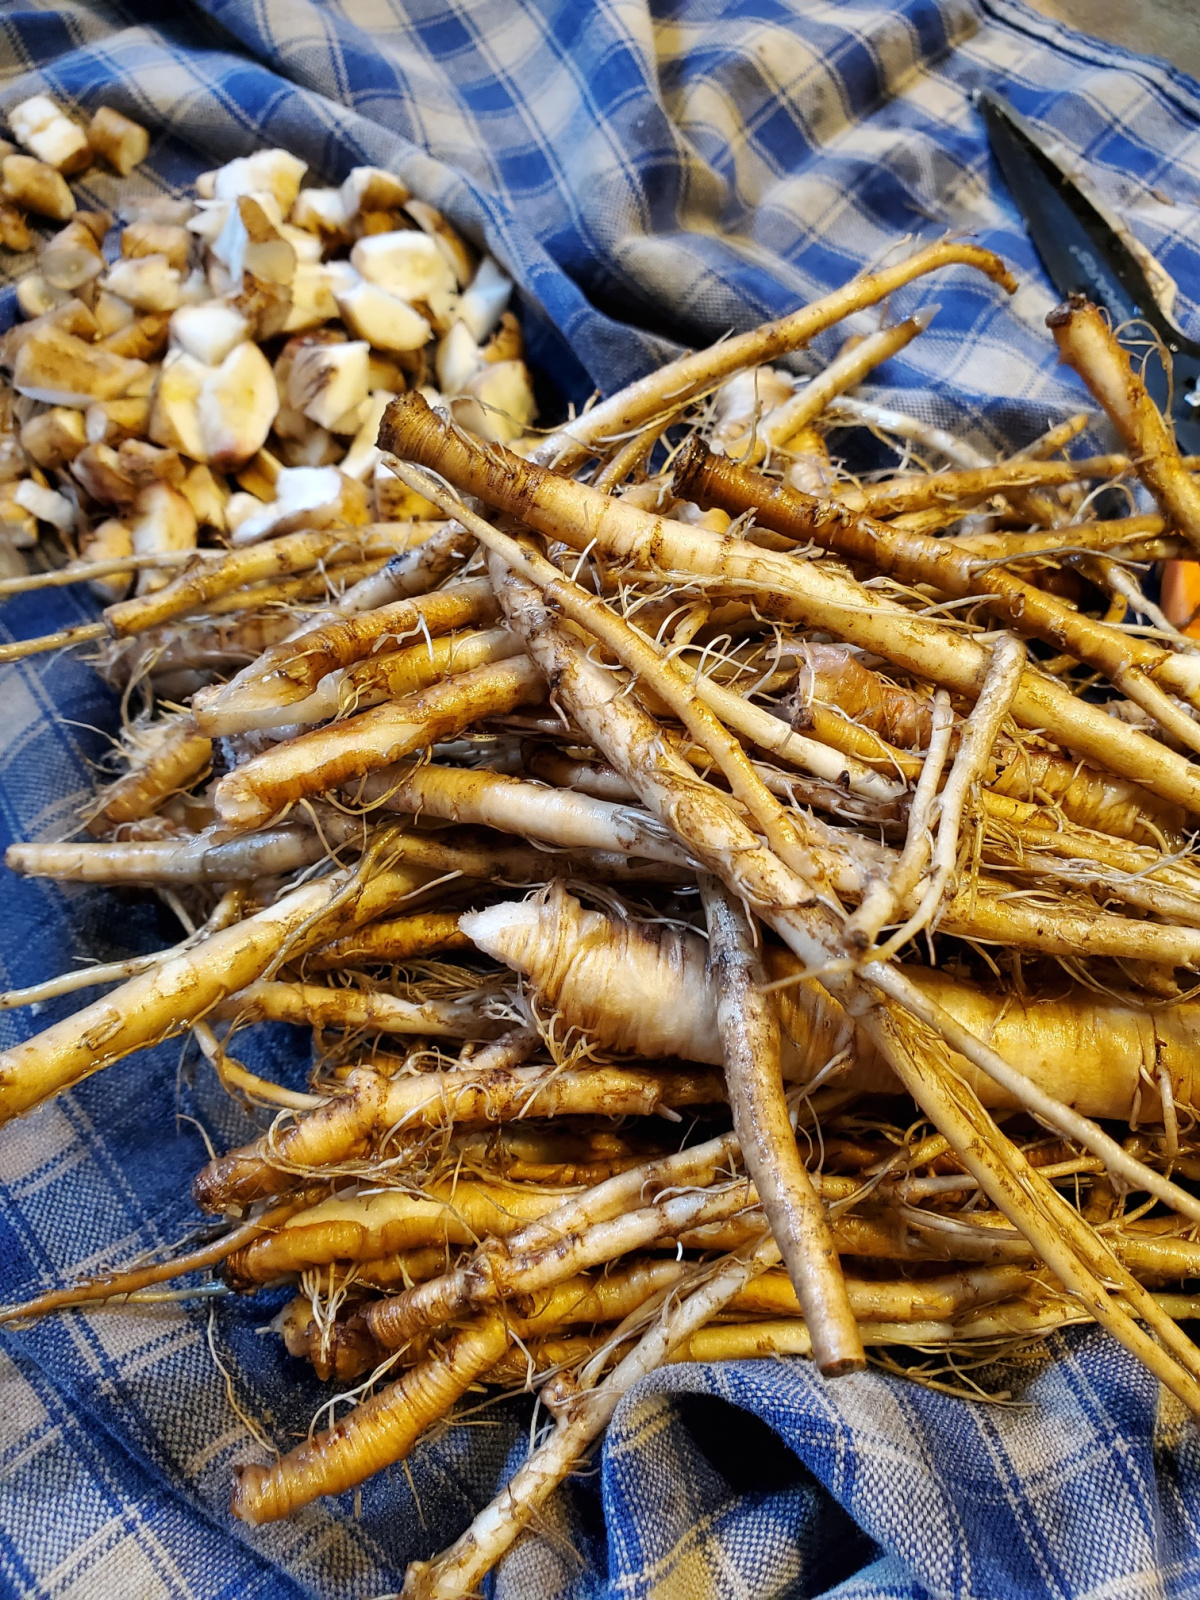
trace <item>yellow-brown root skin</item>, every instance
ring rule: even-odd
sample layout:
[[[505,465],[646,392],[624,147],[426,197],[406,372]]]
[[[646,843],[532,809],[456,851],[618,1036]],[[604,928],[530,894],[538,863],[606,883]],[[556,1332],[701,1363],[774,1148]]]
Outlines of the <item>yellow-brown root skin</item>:
[[[445,1414],[475,1379],[498,1361],[509,1341],[508,1325],[502,1314],[492,1314],[452,1337],[444,1351],[434,1354],[351,1412],[341,1423],[294,1449],[272,1466],[250,1465],[237,1469],[231,1505],[234,1516],[253,1525],[278,1520],[321,1496],[337,1494],[360,1483],[384,1467],[404,1458],[428,1426]]]

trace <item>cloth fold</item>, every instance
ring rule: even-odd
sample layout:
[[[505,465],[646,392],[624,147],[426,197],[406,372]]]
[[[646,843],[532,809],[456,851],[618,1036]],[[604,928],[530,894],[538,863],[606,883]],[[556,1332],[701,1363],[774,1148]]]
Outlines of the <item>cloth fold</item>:
[[[1013,300],[962,268],[897,294],[891,316],[939,303],[933,327],[877,373],[868,392],[996,452],[1022,444],[1084,401],[1075,379],[1057,369],[1042,321],[1054,298],[989,156],[972,92],[993,85],[1086,165],[1091,180],[1178,282],[1181,325],[1200,327],[1200,87],[1181,74],[1070,33],[1011,0],[464,0],[65,1],[1,9],[0,106],[43,90],[86,111],[109,102],[154,131],[150,162],[127,181],[91,173],[77,187],[90,202],[113,207],[128,192],[183,192],[202,169],[271,142],[295,150],[326,183],[364,162],[389,165],[515,274],[532,358],[576,406],[645,372],[672,350],[792,309],[910,242],[966,229],[1013,263],[1022,285]],[[664,1369],[625,1397],[594,1472],[575,1479],[497,1575],[496,1594],[526,1600],[592,1596],[937,1597],[1179,1600],[1200,1594],[1197,1433],[1128,1356],[1097,1330],[1059,1336],[1010,1372],[1011,1406],[972,1404],[878,1371],[826,1385],[801,1361]],[[0,1593],[76,1600],[301,1596],[356,1600],[398,1589],[406,1563],[451,1541],[528,1446],[528,1401],[490,1402],[353,1496],[311,1507],[287,1525],[248,1531],[227,1513],[230,1465],[296,1438],[331,1396],[264,1331],[281,1296],[174,1301],[62,1317],[3,1335],[0,1363]],[[118,1064],[19,1123],[0,1129],[0,1294],[5,1302],[183,1240],[199,1226],[186,1189],[206,1150],[247,1138],[251,1125],[177,1043]],[[42,657],[0,669],[0,828],[4,840],[63,837],[120,712],[83,660]],[[4,879],[0,980],[4,989],[178,937],[166,910],[137,896]],[[63,590],[4,602],[0,637],[26,637],[93,616],[86,597]],[[303,1079],[304,1037],[265,1029],[249,1062],[284,1082]],[[0,1016],[0,1045],[74,1009],[86,995]],[[873,312],[795,359],[808,371]],[[33,263],[6,258],[9,283]]]

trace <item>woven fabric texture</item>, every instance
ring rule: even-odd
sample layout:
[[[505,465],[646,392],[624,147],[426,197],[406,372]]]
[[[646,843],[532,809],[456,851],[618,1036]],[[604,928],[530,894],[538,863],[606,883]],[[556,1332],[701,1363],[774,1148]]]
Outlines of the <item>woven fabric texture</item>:
[[[915,240],[966,229],[1009,259],[1022,281],[1013,299],[960,268],[897,295],[892,314],[940,302],[933,328],[877,374],[872,391],[993,451],[1022,444],[1082,401],[1075,381],[1057,370],[1043,321],[1053,297],[988,153],[972,91],[993,85],[1080,160],[1103,195],[1177,280],[1182,324],[1200,328],[1200,87],[1180,74],[1068,33],[1012,0],[229,0],[32,1],[0,8],[0,109],[42,90],[79,109],[114,104],[154,130],[150,161],[126,182],[90,174],[78,189],[101,206],[131,191],[183,192],[200,170],[268,143],[288,147],[329,183],[364,161],[389,166],[504,262],[517,280],[533,359],[575,403],[645,372],[668,351],[786,311]],[[745,1597],[1163,1600],[1200,1595],[1200,1457],[1196,1430],[1115,1343],[1093,1329],[1060,1336],[1011,1371],[1012,1405],[976,1406],[876,1371],[827,1385],[798,1360],[664,1369],[625,1397],[592,1473],[574,1479],[494,1580],[504,1600]],[[529,1445],[528,1402],[489,1404],[353,1495],[256,1532],[234,1523],[226,1509],[232,1464],[297,1438],[329,1395],[262,1330],[281,1302],[271,1295],[73,1314],[5,1335],[0,1346],[0,1594],[66,1600],[263,1600],[305,1595],[354,1600],[395,1591],[407,1562],[453,1539]],[[0,1134],[0,1298],[6,1301],[189,1238],[199,1225],[186,1188],[206,1149],[246,1138],[250,1123],[175,1044],[119,1064]],[[4,840],[62,837],[117,724],[118,707],[80,659],[43,657],[0,669],[0,827]],[[6,990],[95,959],[174,942],[172,918],[143,897],[3,879],[0,984]],[[26,637],[91,617],[88,600],[63,590],[4,603],[0,639]],[[287,1082],[303,1079],[304,1037],[279,1028],[257,1040],[253,1064]],[[75,1006],[0,1013],[0,1044],[19,1039]],[[31,262],[5,259],[9,282]]]

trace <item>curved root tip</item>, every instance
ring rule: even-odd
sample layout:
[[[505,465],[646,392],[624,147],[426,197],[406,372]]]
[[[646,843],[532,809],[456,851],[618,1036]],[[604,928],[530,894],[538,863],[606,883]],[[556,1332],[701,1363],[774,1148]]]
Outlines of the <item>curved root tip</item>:
[[[962,247],[966,255],[959,258],[974,266],[1011,295],[1015,293],[1019,286],[1019,281],[1002,258],[992,251],[980,246],[974,246],[964,241]]]
[[[191,1188],[192,1198],[198,1208],[210,1214],[231,1211],[239,1214],[242,1208],[261,1198],[287,1193],[300,1181],[292,1174],[270,1167],[268,1162],[231,1151],[226,1156],[213,1159],[194,1176]]]
[[[227,1170],[226,1159],[212,1161],[197,1172],[192,1181],[191,1190],[192,1198],[197,1207],[203,1211],[210,1212],[224,1209],[230,1175]]]
[[[865,1370],[867,1363],[865,1357],[848,1357],[832,1361],[820,1367],[820,1373],[829,1380]]]
[[[1069,325],[1073,315],[1084,307],[1087,303],[1087,297],[1078,293],[1071,295],[1048,313],[1045,318],[1046,326],[1053,330]]]
[[[231,1494],[230,1509],[235,1518],[254,1527],[272,1519],[268,1508],[261,1505],[261,1494],[264,1481],[270,1471],[267,1467],[257,1464],[249,1464],[234,1468],[234,1482]]]

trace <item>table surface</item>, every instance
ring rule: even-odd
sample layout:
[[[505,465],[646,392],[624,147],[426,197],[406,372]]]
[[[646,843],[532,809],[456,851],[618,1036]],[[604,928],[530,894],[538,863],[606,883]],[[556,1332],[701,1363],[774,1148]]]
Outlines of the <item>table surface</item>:
[[[1139,52],[1157,55],[1200,79],[1200,4],[1195,0],[1030,0],[1031,4],[1046,16],[1108,41]]]

